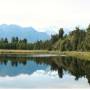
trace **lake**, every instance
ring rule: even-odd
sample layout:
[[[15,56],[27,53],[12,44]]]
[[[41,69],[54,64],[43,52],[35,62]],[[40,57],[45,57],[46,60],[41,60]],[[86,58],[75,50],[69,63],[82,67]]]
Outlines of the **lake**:
[[[69,57],[62,55],[63,56],[58,56],[52,55],[54,56],[48,55],[34,55],[33,57],[31,56],[27,57],[29,56],[16,55],[12,56],[13,55],[6,56],[8,55],[3,55],[5,56],[0,56],[0,88],[46,88],[66,88],[90,88],[90,61],[85,60],[81,60],[73,57]]]

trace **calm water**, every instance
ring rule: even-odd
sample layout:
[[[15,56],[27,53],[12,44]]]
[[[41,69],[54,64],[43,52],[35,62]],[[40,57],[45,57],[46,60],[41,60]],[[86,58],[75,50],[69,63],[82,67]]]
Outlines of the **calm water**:
[[[51,57],[47,56],[43,57],[37,56],[39,57],[29,57],[13,56],[15,57],[8,56],[10,57],[4,56],[0,56],[0,88],[90,88],[90,61],[82,60],[77,59],[77,58],[62,56],[57,57],[55,56]]]

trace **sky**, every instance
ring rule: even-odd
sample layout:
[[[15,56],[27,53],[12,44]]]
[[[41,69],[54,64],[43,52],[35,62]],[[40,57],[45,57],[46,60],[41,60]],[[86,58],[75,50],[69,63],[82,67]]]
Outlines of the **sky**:
[[[39,31],[45,31],[49,30],[49,31],[58,29],[62,27],[65,28],[71,28],[69,29],[76,27],[74,26],[87,27],[90,22],[90,0],[0,0],[0,24],[14,24],[19,25],[23,27],[27,27],[31,26],[38,30]]]

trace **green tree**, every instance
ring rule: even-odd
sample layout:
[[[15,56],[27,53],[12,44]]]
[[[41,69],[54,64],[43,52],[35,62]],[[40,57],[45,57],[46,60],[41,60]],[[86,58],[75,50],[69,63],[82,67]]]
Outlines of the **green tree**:
[[[86,35],[86,39],[85,43],[86,47],[86,50],[90,51],[90,24],[87,29]]]
[[[59,33],[59,38],[63,38],[64,32],[63,28],[60,28]]]

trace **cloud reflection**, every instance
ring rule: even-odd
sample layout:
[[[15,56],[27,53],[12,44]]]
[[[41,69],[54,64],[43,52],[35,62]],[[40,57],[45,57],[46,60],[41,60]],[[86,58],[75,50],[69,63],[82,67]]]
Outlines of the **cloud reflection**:
[[[87,80],[84,78],[80,78],[80,80],[78,82],[73,79],[76,77],[72,76],[71,76],[67,74],[65,74],[63,79],[60,79],[58,76],[58,74],[55,70],[54,72],[50,71],[45,72],[44,70],[37,70],[37,71],[32,74],[33,75],[23,74],[19,75],[15,77],[5,76],[7,77],[0,77],[0,88],[80,88],[78,87],[83,88],[89,87],[88,83],[87,85]]]

